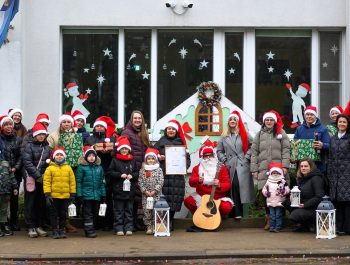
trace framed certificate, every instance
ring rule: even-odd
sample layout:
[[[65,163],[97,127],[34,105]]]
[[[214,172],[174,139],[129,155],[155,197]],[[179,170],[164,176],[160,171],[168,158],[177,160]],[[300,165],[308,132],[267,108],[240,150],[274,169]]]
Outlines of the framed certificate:
[[[186,175],[187,171],[186,162],[186,147],[181,145],[167,145],[169,146],[165,146],[165,174],[168,175]]]

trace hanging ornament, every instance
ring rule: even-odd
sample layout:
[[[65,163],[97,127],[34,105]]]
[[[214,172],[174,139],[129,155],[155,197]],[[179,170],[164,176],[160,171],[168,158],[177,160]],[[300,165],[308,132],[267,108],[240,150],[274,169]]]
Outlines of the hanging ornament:
[[[167,66],[164,62],[162,69],[163,67],[163,70],[167,70]]]
[[[73,52],[73,56],[76,57],[77,55],[77,51],[75,49]]]
[[[131,65],[129,63],[126,67],[127,70],[130,70],[131,69]]]
[[[200,64],[198,68],[200,70],[204,69],[203,68],[202,64]]]
[[[149,54],[147,52],[145,55],[145,59],[149,59]]]
[[[94,70],[95,70],[95,66],[94,62],[91,66],[91,69]]]
[[[109,54],[109,60],[113,60],[113,54]]]

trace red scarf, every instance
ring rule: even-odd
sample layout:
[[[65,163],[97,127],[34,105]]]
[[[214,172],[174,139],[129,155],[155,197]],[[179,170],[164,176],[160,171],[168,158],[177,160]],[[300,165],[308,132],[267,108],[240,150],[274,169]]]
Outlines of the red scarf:
[[[118,154],[117,152],[116,157],[118,160],[129,161],[133,159],[133,155],[129,154],[127,155],[123,155],[119,153]]]

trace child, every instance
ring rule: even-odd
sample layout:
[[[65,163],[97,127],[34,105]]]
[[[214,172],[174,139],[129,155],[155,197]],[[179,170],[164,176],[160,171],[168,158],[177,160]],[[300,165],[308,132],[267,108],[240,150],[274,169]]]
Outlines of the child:
[[[158,160],[159,150],[152,148],[147,148],[145,155],[145,160],[140,170],[139,177],[139,183],[140,189],[142,193],[142,203],[144,214],[143,220],[145,225],[147,229],[145,234],[149,235],[153,234],[152,223],[153,225],[153,210],[147,209],[147,198],[153,196],[154,202],[159,200],[163,185],[164,179],[162,170],[159,166]]]
[[[138,172],[135,160],[131,154],[130,142],[126,136],[120,136],[118,139],[117,153],[111,163],[107,174],[111,181],[112,187],[114,206],[114,231],[117,236],[124,236],[124,230],[126,235],[132,235],[132,231],[134,230],[133,223],[133,209],[134,199],[138,177]],[[128,191],[123,190],[123,185],[125,181],[130,181],[130,190]]]
[[[97,217],[99,209],[100,201],[105,203],[105,198],[106,194],[105,185],[104,173],[103,169],[101,165],[101,159],[97,155],[96,151],[90,146],[84,146],[84,156],[79,157],[79,165],[76,174],[77,188],[77,192],[78,200],[83,202],[83,213],[85,236],[89,238],[94,238],[97,236],[95,230],[94,221]]]
[[[283,220],[283,207],[282,202],[284,202],[287,194],[289,194],[290,190],[284,178],[283,171],[283,166],[279,163],[275,163],[271,162],[269,168],[269,176],[267,181],[262,191],[263,195],[267,198],[267,206],[269,207],[270,217],[270,232],[280,232],[282,228]]]
[[[52,156],[52,160],[49,166],[45,171],[43,179],[44,191],[46,199],[47,205],[49,208],[51,225],[53,230],[52,236],[54,239],[67,238],[64,230],[65,226],[68,207],[69,202],[74,199],[76,192],[76,187],[75,176],[73,171],[71,167],[65,162],[66,154],[63,148],[58,147],[53,150]]]

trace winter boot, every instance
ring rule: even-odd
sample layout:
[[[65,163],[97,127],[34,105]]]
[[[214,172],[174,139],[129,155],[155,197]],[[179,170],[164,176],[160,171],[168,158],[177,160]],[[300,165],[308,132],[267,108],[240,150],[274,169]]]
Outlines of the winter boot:
[[[96,232],[94,231],[85,231],[85,236],[89,238],[96,238],[97,236]]]
[[[58,230],[59,236],[59,238],[63,239],[67,238],[66,234],[64,230],[65,229],[60,229]]]
[[[1,229],[3,232],[5,236],[9,236],[13,235],[13,232],[8,224],[1,224]]]
[[[269,230],[270,228],[270,217],[271,216],[267,215],[265,217],[265,223],[264,230]]]
[[[60,232],[56,229],[55,228],[52,232],[52,238],[55,239],[59,239],[60,238],[59,233]]]

